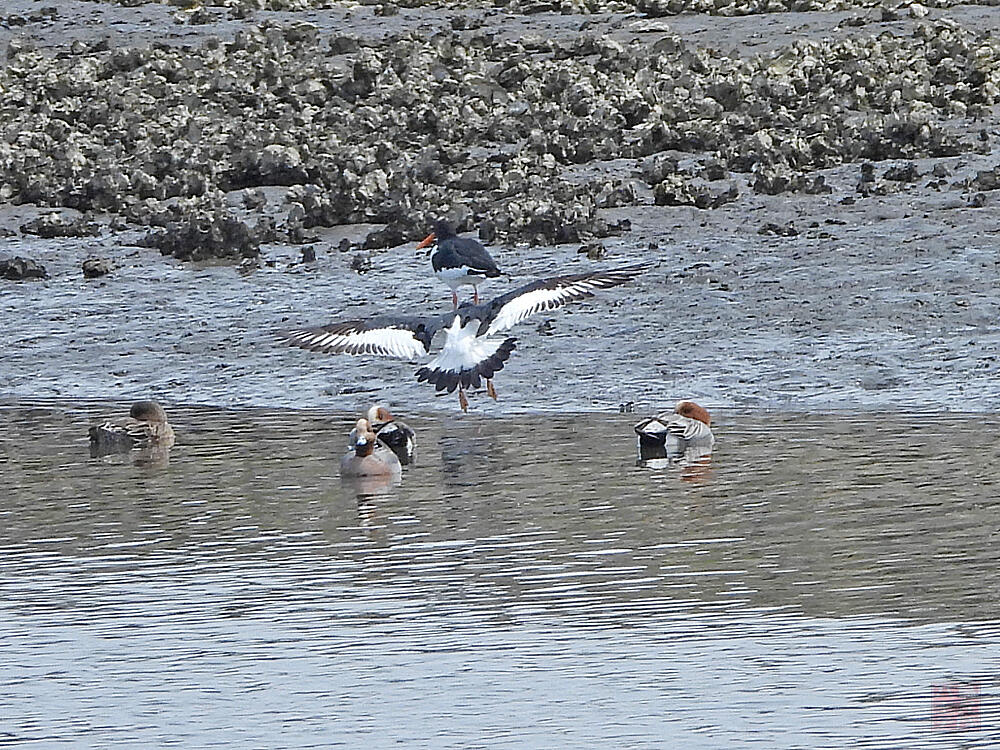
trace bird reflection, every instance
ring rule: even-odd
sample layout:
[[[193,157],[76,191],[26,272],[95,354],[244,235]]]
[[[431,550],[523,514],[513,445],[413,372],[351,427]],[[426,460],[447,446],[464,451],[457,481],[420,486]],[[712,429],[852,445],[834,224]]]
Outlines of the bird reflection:
[[[977,730],[980,725],[980,688],[976,682],[952,681],[933,686],[933,725],[935,729],[955,732]]]
[[[163,445],[148,445],[136,450],[132,456],[132,461],[135,466],[139,466],[151,468],[164,468],[169,465],[170,455],[170,447]]]
[[[401,484],[401,475],[393,475],[365,476],[341,476],[341,483],[345,490],[355,495],[359,503],[371,503],[391,495],[393,490]]]
[[[446,434],[441,436],[439,440],[441,460],[441,474],[444,487],[462,491],[470,487],[490,486],[499,471],[508,466],[507,453],[507,442],[510,438],[507,433],[497,434],[488,429],[481,429],[471,435],[465,434],[460,437]]]
[[[367,530],[375,530],[385,526],[385,522],[380,515],[380,506],[393,496],[395,490],[401,483],[401,478],[397,476],[370,476],[366,477],[341,477],[341,484],[346,494],[352,494],[356,497],[359,526]]]

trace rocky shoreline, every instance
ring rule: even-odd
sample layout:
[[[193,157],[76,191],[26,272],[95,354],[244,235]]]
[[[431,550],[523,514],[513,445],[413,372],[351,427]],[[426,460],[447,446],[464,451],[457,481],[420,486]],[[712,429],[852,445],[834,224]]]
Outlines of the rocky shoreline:
[[[458,23],[449,28],[398,31],[376,39],[324,29],[317,22],[246,21],[228,39],[210,35],[197,45],[158,42],[118,48],[102,36],[54,54],[18,37],[8,41],[3,73],[5,140],[0,146],[0,200],[113,215],[119,226],[150,227],[145,243],[183,259],[255,256],[261,243],[299,241],[302,229],[358,224],[387,225],[366,237],[365,248],[386,248],[419,238],[434,216],[449,212],[464,232],[477,228],[485,241],[538,244],[574,243],[627,232],[628,222],[609,222],[600,210],[648,204],[712,209],[740,197],[730,175],[744,174],[753,194],[829,193],[820,170],[843,164],[990,152],[989,120],[1000,93],[1000,40],[944,18],[915,20],[907,33],[858,34],[841,40],[800,40],[765,56],[737,57],[690,44],[667,28],[647,38],[640,18],[633,43],[625,44],[594,28],[565,39],[539,34],[506,40],[484,16]],[[914,169],[879,173],[859,172],[858,196],[921,178]],[[286,187],[276,218],[260,215],[267,203],[252,191],[265,185]],[[615,177],[573,168],[634,159],[630,172]],[[938,187],[978,191],[997,187],[995,175]],[[242,207],[227,205],[227,195],[244,190]],[[32,15],[44,24],[55,13]]]

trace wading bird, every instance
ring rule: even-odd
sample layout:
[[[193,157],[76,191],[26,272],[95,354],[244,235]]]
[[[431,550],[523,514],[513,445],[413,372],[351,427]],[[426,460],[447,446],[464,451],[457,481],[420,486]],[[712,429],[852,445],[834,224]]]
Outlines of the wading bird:
[[[417,381],[433,384],[438,391],[454,392],[457,387],[461,409],[468,411],[465,388],[479,387],[484,379],[488,395],[497,398],[492,378],[504,365],[516,345],[516,339],[495,337],[535,313],[554,309],[571,302],[591,297],[594,291],[624,285],[652,267],[650,263],[626,267],[543,279],[530,283],[483,304],[463,304],[453,312],[442,315],[419,317],[379,316],[366,320],[355,320],[289,331],[283,335],[290,344],[312,351],[325,353],[370,354],[409,359],[419,358],[429,353],[436,334],[443,332],[444,342],[441,351],[416,373]]]
[[[472,286],[474,291],[474,304],[479,304],[478,285],[486,278],[500,277],[501,272],[493,258],[481,243],[474,239],[459,237],[447,221],[439,220],[434,223],[434,231],[417,245],[417,250],[429,247],[431,262],[435,275],[452,289],[453,309],[458,309],[458,300],[457,289],[464,285]]]

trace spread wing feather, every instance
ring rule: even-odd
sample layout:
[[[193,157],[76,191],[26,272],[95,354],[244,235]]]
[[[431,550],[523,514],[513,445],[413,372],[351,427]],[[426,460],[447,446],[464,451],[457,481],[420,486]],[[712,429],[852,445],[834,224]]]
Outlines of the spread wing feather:
[[[421,318],[377,318],[369,320],[358,320],[335,323],[323,326],[291,330],[283,334],[288,343],[310,351],[326,353],[369,354],[408,359],[418,358],[427,353],[436,327],[434,322]]]
[[[488,311],[479,329],[479,335],[488,335],[509,329],[526,318],[539,312],[555,309],[569,303],[591,297],[595,291],[625,284],[651,268],[649,263],[615,269],[554,277],[533,282],[492,300],[488,305]]]

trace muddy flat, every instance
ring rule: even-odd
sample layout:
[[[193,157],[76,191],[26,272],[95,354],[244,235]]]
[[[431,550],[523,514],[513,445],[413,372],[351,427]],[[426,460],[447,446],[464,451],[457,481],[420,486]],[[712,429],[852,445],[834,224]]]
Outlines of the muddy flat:
[[[606,411],[631,400],[642,409],[660,408],[686,395],[716,406],[768,406],[800,409],[869,406],[989,410],[997,403],[997,192],[987,176],[1000,161],[994,106],[987,100],[975,117],[959,118],[944,103],[931,120],[966,140],[962,153],[901,159],[858,159],[806,172],[810,181],[821,175],[829,192],[786,191],[771,195],[755,189],[756,173],[731,171],[708,192],[734,186],[737,198],[709,209],[688,205],[656,205],[640,159],[613,159],[555,166],[559,181],[589,185],[626,181],[638,186],[632,203],[597,209],[593,216],[613,225],[627,218],[631,228],[603,238],[599,260],[578,252],[584,243],[527,244],[514,229],[489,244],[508,276],[482,287],[487,297],[536,278],[650,260],[656,266],[634,285],[603,293],[591,301],[530,319],[513,331],[519,347],[497,380],[500,402],[474,397],[474,410],[488,414],[557,409]],[[308,406],[351,410],[374,397],[425,412],[456,408],[413,381],[414,364],[368,358],[326,357],[285,349],[275,334],[287,327],[390,312],[418,314],[448,310],[448,290],[429,275],[429,264],[412,241],[361,252],[361,242],[377,224],[346,224],[308,229],[318,260],[302,264],[301,243],[264,242],[253,270],[240,274],[231,260],[219,265],[182,262],[136,244],[149,232],[124,193],[126,223],[115,223],[115,211],[84,211],[99,226],[95,236],[43,238],[20,231],[26,222],[54,208],[68,218],[79,214],[71,208],[13,201],[0,207],[4,257],[23,256],[42,262],[50,272],[47,281],[3,282],[0,392],[12,397],[135,398],[151,395],[171,403]],[[887,16],[867,9],[734,17],[692,15],[652,18],[627,13],[569,14],[471,11],[477,30],[491,29],[512,44],[542,36],[565,44],[585,34],[636,49],[650,49],[672,34],[691,49],[746,62],[806,44],[828,45],[873,38],[913,39],[945,23],[991,38],[997,15],[978,5]],[[393,16],[377,16],[372,6],[349,6],[298,13],[264,11],[242,20],[215,9],[200,23],[189,23],[176,8],[153,3],[137,7],[61,0],[48,17],[5,28],[0,42],[35,48],[44,57],[87,55],[74,42],[196,50],[210,38],[229,39],[255,24],[310,23],[323,43],[339,34],[369,35],[377,51],[395,34],[441,32],[451,27],[455,11],[404,8]],[[281,226],[289,212],[288,187],[262,186],[269,200],[262,210]],[[108,276],[85,281],[79,266],[92,255],[110,259],[118,268]],[[712,153],[670,151],[686,181]],[[29,18],[37,3],[14,2],[7,13]],[[420,207],[419,216],[454,210],[457,202]],[[224,201],[240,211],[245,190],[229,190]],[[6,139],[17,145],[16,126],[10,124]],[[356,272],[359,253],[370,271]],[[473,232],[480,220],[464,213]]]

